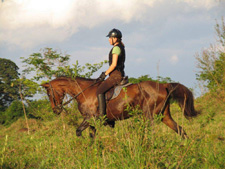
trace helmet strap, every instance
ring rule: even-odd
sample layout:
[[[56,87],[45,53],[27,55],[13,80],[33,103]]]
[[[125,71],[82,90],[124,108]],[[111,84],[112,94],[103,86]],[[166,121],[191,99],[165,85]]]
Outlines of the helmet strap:
[[[113,36],[112,38],[112,45],[114,45],[119,41],[114,42]]]
[[[112,36],[112,45],[114,45],[115,44],[114,39]]]

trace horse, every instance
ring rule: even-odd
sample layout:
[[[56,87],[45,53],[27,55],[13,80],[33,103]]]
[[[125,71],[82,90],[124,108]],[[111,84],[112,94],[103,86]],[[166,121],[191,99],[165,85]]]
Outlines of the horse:
[[[132,84],[126,87],[126,90],[121,90],[120,94],[116,98],[107,101],[106,114],[107,119],[106,124],[113,128],[116,120],[123,120],[128,118],[132,116],[126,108],[128,106],[133,107],[139,106],[144,115],[147,119],[152,120],[154,115],[162,114],[162,118],[161,121],[173,130],[184,138],[189,138],[183,128],[176,123],[173,119],[170,112],[170,101],[171,99],[175,100],[183,111],[184,116],[188,119],[192,118],[197,116],[199,112],[196,111],[194,107],[194,100],[192,92],[188,88],[183,85],[179,83],[166,83],[162,84],[157,82],[149,81],[144,81],[138,83]],[[59,114],[62,112],[63,102],[64,96],[68,94],[77,101],[78,105],[78,109],[83,117],[83,120],[76,130],[76,136],[82,136],[82,131],[89,127],[90,127],[90,136],[94,138],[96,131],[95,127],[89,124],[88,120],[93,117],[99,117],[97,96],[96,95],[96,91],[101,82],[96,81],[96,79],[91,79],[80,77],[73,78],[67,77],[59,77],[51,81],[42,85],[46,90],[54,113]]]

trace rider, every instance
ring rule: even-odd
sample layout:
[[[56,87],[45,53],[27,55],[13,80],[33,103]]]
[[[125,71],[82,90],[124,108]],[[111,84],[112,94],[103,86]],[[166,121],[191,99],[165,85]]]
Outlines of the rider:
[[[106,115],[106,107],[105,94],[108,90],[114,86],[115,86],[120,83],[125,74],[124,70],[125,54],[125,47],[122,41],[122,34],[120,31],[120,30],[114,28],[114,29],[111,30],[106,37],[109,37],[109,43],[114,46],[113,47],[109,53],[109,67],[107,71],[103,72],[102,73],[97,80],[103,81],[99,86],[96,93],[97,95],[99,107],[99,111],[100,115]],[[109,75],[109,76],[104,82],[104,80],[107,75]]]

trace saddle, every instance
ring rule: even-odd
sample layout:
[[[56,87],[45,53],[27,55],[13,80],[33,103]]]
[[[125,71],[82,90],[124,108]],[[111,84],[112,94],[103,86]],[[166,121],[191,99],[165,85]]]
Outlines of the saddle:
[[[109,101],[117,97],[120,93],[123,88],[128,86],[132,84],[133,83],[129,83],[128,78],[128,76],[124,76],[126,77],[123,77],[122,81],[116,86],[112,88],[107,92],[106,93],[105,95],[106,101]]]

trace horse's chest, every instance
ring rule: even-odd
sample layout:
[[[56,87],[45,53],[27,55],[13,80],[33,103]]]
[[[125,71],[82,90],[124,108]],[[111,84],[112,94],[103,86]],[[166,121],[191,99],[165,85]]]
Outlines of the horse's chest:
[[[83,103],[78,105],[78,108],[82,115],[85,114],[91,115],[95,113],[96,111],[96,103],[97,105],[96,101],[92,100],[94,101],[87,101]]]

